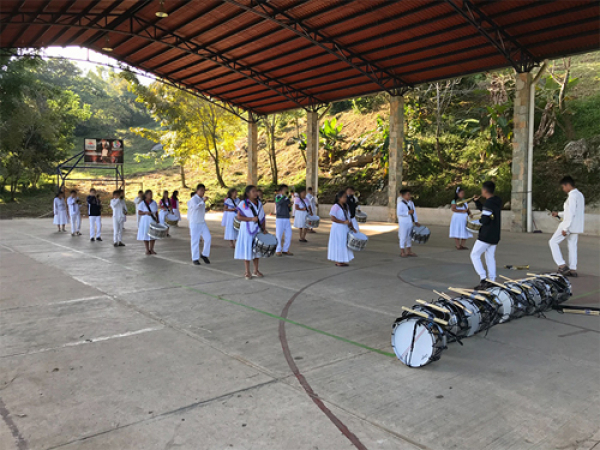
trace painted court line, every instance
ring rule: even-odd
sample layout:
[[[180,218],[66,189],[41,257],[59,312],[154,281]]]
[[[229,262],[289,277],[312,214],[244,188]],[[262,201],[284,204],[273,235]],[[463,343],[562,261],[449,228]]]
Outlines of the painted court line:
[[[389,357],[395,358],[397,356],[393,353],[387,352],[383,350],[374,348],[348,339],[301,323],[260,309],[252,306],[209,293],[208,293],[196,288],[183,285],[178,285],[178,287],[197,292],[228,303],[243,307],[247,309],[284,322],[292,324],[317,333],[370,351],[376,353]]]

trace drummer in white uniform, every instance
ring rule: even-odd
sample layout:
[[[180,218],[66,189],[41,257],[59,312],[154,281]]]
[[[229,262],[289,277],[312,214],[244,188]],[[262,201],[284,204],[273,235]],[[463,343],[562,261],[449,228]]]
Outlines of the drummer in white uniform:
[[[156,252],[154,251],[155,241],[148,233],[151,222],[155,222],[158,223],[158,206],[153,199],[153,193],[150,189],[144,192],[144,198],[139,204],[137,211],[138,217],[139,215],[137,241],[144,241],[146,251],[146,255],[156,255]]]
[[[411,232],[414,226],[419,226],[418,219],[410,190],[408,189],[400,189],[400,196],[397,200],[397,214],[399,226],[398,232],[399,234],[400,257],[416,257],[417,255],[412,252]]]
[[[235,248],[235,242],[238,236],[238,230],[235,229],[234,224],[234,219],[237,214],[237,208],[240,201],[237,197],[238,195],[236,188],[230,188],[227,193],[227,197],[224,202],[224,208],[221,226],[224,227],[224,240],[229,241],[231,248]]]
[[[348,232],[352,230],[352,226],[347,209],[347,196],[345,191],[339,191],[336,196],[335,202],[330,211],[330,217],[332,222],[328,246],[328,260],[334,261],[338,267],[346,267],[351,260],[354,259],[354,254],[348,247]]]
[[[202,184],[197,184],[196,192],[188,202],[188,218],[191,240],[191,248],[192,260],[194,265],[200,265],[200,258],[207,264],[211,264],[209,259],[211,244],[211,235],[205,220],[205,203],[207,199],[204,195],[205,193],[205,186]],[[201,237],[204,242],[202,253],[201,254],[199,246]]]
[[[113,193],[113,197],[110,202],[110,206],[113,212],[113,247],[121,247],[126,245],[122,241],[123,230],[126,219],[127,211],[126,201],[121,196],[123,191],[119,190],[115,190]]]
[[[159,202],[159,220],[162,225],[169,226],[166,222],[167,216],[172,214],[171,201],[169,197],[169,193],[166,189],[163,193],[163,196]],[[169,233],[169,229],[167,229],[167,237],[171,237]]]
[[[468,204],[457,205],[458,202],[464,199],[465,195],[465,191],[459,185],[456,189],[454,199],[451,203],[451,209],[453,213],[450,224],[449,237],[455,239],[455,246],[457,250],[465,250],[469,249],[464,244],[466,240],[473,237],[472,233],[467,228],[467,221],[471,214],[468,208]]]
[[[300,189],[298,197],[294,201],[294,208],[295,212],[294,221],[294,227],[299,229],[299,241],[304,243],[308,242],[306,239],[307,230],[306,225],[306,219],[308,215],[308,203],[306,199],[306,189]]]
[[[266,223],[264,209],[262,204],[258,198],[258,191],[256,186],[250,185],[245,188],[244,196],[238,207],[238,211],[237,218],[240,222],[240,228],[235,250],[234,258],[240,260],[244,260],[245,266],[245,276],[246,280],[250,280],[253,275],[262,279],[263,275],[259,270],[259,263],[260,253],[254,251],[254,238],[260,230],[266,233]],[[254,273],[250,272],[250,261],[253,261]]]

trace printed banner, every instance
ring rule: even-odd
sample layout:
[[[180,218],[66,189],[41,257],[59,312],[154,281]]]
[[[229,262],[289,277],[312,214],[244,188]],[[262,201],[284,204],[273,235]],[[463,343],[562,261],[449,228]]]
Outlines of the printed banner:
[[[124,147],[122,139],[84,139],[84,162],[94,164],[123,164],[123,157]]]

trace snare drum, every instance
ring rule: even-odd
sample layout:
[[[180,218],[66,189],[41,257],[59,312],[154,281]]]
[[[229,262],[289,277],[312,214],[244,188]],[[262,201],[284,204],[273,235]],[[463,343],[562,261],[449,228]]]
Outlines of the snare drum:
[[[540,303],[537,307],[536,312],[542,312],[550,310],[555,301],[558,296],[558,291],[555,286],[551,283],[542,278],[537,278],[534,280],[527,280],[522,283],[530,283],[535,286],[540,294]]]
[[[482,225],[478,219],[467,219],[466,227],[468,231],[473,232],[479,232],[480,229]]]
[[[499,319],[499,323],[503,323],[507,322],[514,317],[516,317],[516,312],[517,308],[513,298],[509,290],[499,287],[494,287],[486,289],[486,291],[494,295],[501,307],[498,310]]]
[[[546,293],[544,288],[541,292],[537,283],[529,280],[519,281],[519,284],[525,288],[525,293],[527,297],[529,302],[529,306],[527,312],[529,314],[533,314],[541,310],[542,300],[542,296]]]
[[[368,241],[368,237],[364,234],[360,232],[355,232],[349,231],[347,237],[347,246],[350,250],[358,252],[364,250]]]
[[[167,225],[165,225],[155,222],[151,222],[149,226],[148,233],[148,234],[153,240],[157,240],[165,238],[167,235],[169,228]]]
[[[305,221],[306,228],[318,228],[320,223],[320,217],[315,215],[310,215],[306,217],[306,223]]]
[[[448,322],[448,325],[443,328],[448,331],[447,342],[452,342],[463,337],[466,337],[469,329],[469,325],[464,311],[453,303],[442,298],[437,301],[432,302],[432,304],[438,307],[446,309],[449,312],[444,312],[421,304],[412,306],[412,309],[428,314],[432,318],[437,318]]]
[[[468,323],[468,328],[467,332],[465,336],[468,337],[472,336],[479,331],[482,324],[482,318],[481,313],[479,308],[474,301],[466,298],[459,297],[453,300],[464,306],[465,310],[464,312]]]
[[[505,285],[510,289],[509,291],[514,300],[516,306],[516,310],[514,316],[516,318],[520,318],[532,310],[532,306],[529,299],[525,293],[526,289],[516,283],[506,282]]]
[[[441,354],[446,347],[446,336],[443,329],[435,323],[427,319],[416,317],[414,315],[397,319],[393,326],[391,340],[392,346],[398,359],[404,364],[410,367],[422,367],[440,359]]]
[[[556,303],[558,304],[564,302],[569,299],[572,294],[572,287],[570,281],[566,277],[562,275],[554,272],[548,280],[552,282],[555,286],[557,291],[557,296]]]
[[[278,241],[275,235],[258,232],[254,238],[253,243],[253,252],[258,254],[262,257],[266,258],[270,257],[275,253]]]
[[[233,225],[234,229],[239,231],[240,227],[240,222],[237,218],[237,215],[233,220]]]
[[[431,233],[429,229],[425,226],[414,226],[411,232],[411,240],[419,244],[425,244],[429,238]]]
[[[359,223],[366,223],[367,221],[367,214],[363,212],[359,211],[356,211],[355,216],[356,221]]]

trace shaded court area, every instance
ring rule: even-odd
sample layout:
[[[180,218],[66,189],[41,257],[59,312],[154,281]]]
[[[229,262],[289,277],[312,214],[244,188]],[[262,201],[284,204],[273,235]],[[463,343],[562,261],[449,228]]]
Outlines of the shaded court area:
[[[210,214],[208,223],[213,235],[212,265],[191,266],[187,227],[175,228],[171,239],[157,242],[157,256],[148,258],[135,238],[135,224],[127,222],[123,248],[112,247],[110,221],[105,219],[105,242],[90,243],[87,238],[54,233],[49,220],[3,220],[0,238],[0,448],[9,449],[387,449],[592,449],[599,445],[600,325],[596,317],[549,313],[544,318],[527,317],[492,328],[487,336],[479,335],[464,341],[464,345],[450,344],[440,360],[422,369],[408,369],[395,358],[390,343],[391,327],[402,307],[433,298],[431,290],[473,286],[478,281],[466,252],[455,251],[445,228],[433,226],[429,243],[415,248],[420,257],[400,259],[395,225],[367,222],[362,230],[371,237],[366,251],[358,254],[349,268],[338,268],[326,260],[328,224],[324,222],[302,247],[295,234],[291,249],[295,256],[262,260],[263,279],[244,280],[242,263],[233,260],[233,252],[222,238],[219,214]],[[547,244],[549,235],[504,234],[497,253],[498,264],[529,264],[535,272],[554,269]],[[581,236],[579,278],[573,279],[574,296],[568,303],[599,306],[599,239]],[[525,273],[501,269],[505,276]]]

